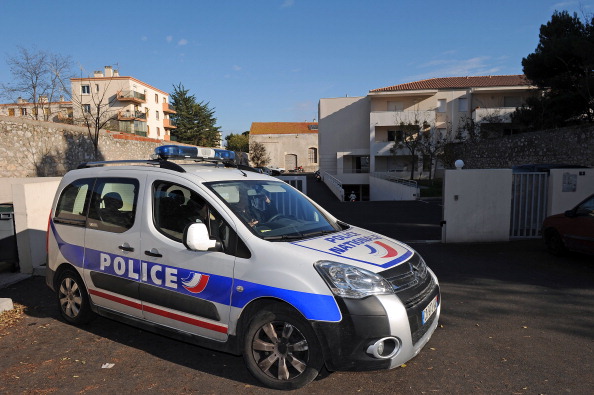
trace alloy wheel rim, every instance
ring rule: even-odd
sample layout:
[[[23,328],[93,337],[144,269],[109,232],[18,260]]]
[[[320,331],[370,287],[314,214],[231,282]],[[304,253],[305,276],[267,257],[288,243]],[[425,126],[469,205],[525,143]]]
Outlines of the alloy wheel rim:
[[[68,317],[73,318],[77,317],[80,311],[82,303],[82,298],[81,291],[78,285],[74,279],[67,277],[62,282],[59,289],[59,297],[60,305],[62,310]]]
[[[299,376],[306,370],[309,353],[308,343],[305,337],[296,327],[287,322],[281,322],[275,321],[266,323],[256,331],[252,344],[253,356],[262,372],[268,376],[275,379],[285,381],[294,379]]]

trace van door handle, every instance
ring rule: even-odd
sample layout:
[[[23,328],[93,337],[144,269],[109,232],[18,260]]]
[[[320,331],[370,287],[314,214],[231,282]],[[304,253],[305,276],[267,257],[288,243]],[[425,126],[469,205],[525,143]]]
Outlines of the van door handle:
[[[161,255],[156,248],[152,248],[149,252],[147,249],[144,253],[149,256],[154,257],[162,257],[162,253]]]
[[[123,243],[122,245],[118,246],[118,248],[124,251],[126,251],[133,252],[134,250],[133,246],[132,248],[128,243]]]

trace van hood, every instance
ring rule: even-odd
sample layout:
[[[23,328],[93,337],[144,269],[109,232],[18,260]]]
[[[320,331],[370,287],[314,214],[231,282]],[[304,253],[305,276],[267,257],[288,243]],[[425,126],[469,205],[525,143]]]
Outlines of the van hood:
[[[414,255],[415,251],[405,244],[370,231],[355,226],[347,230],[318,237],[289,243],[298,248],[318,252],[316,260],[331,260],[348,264],[366,269],[376,273],[399,265],[407,261]]]

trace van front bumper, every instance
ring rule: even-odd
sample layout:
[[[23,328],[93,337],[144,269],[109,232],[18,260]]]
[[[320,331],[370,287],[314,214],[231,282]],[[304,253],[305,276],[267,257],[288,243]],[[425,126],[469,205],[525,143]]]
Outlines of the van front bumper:
[[[421,299],[405,305],[396,295],[385,295],[371,296],[358,300],[336,298],[342,313],[342,320],[338,323],[314,322],[313,326],[317,334],[323,349],[327,368],[332,371],[344,370],[353,371],[381,370],[396,368],[416,356],[429,340],[437,327],[441,308],[441,298],[438,284],[434,281],[429,292],[425,293]],[[374,355],[369,348],[382,339],[387,339],[391,343],[397,343],[398,349],[393,352],[385,351],[386,357]],[[437,308],[423,325],[422,312],[435,298],[437,302]]]

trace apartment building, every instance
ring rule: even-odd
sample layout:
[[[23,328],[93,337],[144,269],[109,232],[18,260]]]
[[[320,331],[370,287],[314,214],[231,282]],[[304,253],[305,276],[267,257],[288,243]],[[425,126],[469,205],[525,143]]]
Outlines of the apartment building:
[[[250,144],[257,141],[263,144],[271,159],[270,166],[284,168],[288,171],[300,166],[306,171],[314,171],[318,169],[318,122],[253,122],[251,126],[249,136]]]
[[[109,120],[104,129],[135,134],[152,138],[164,140],[170,140],[170,130],[177,128],[169,117],[176,112],[169,103],[169,94],[133,77],[119,75],[118,71],[106,66],[103,71],[95,71],[92,77],[84,78],[72,78],[71,83],[74,123],[83,123],[85,118]]]
[[[410,153],[405,147],[398,148],[398,142],[403,139],[403,125],[419,124],[426,132],[453,137],[456,131],[462,130],[469,124],[489,126],[503,133],[513,133],[519,126],[512,123],[511,115],[536,89],[521,75],[502,76],[452,77],[429,79],[370,90],[367,96],[321,99],[319,103],[319,135],[320,169],[334,176],[345,188],[358,190],[363,199],[368,199],[374,194],[369,189],[370,177],[379,176],[383,173],[400,174],[402,178],[409,178],[412,172],[415,178],[426,176],[427,172],[423,170],[423,156],[417,152],[418,162],[414,164]]]
[[[73,114],[72,106],[72,102],[67,101],[61,96],[59,101],[52,102],[45,96],[40,96],[38,102],[31,102],[25,99],[19,97],[15,103],[0,104],[0,115],[15,117],[23,117],[36,120],[45,121],[71,123]]]

